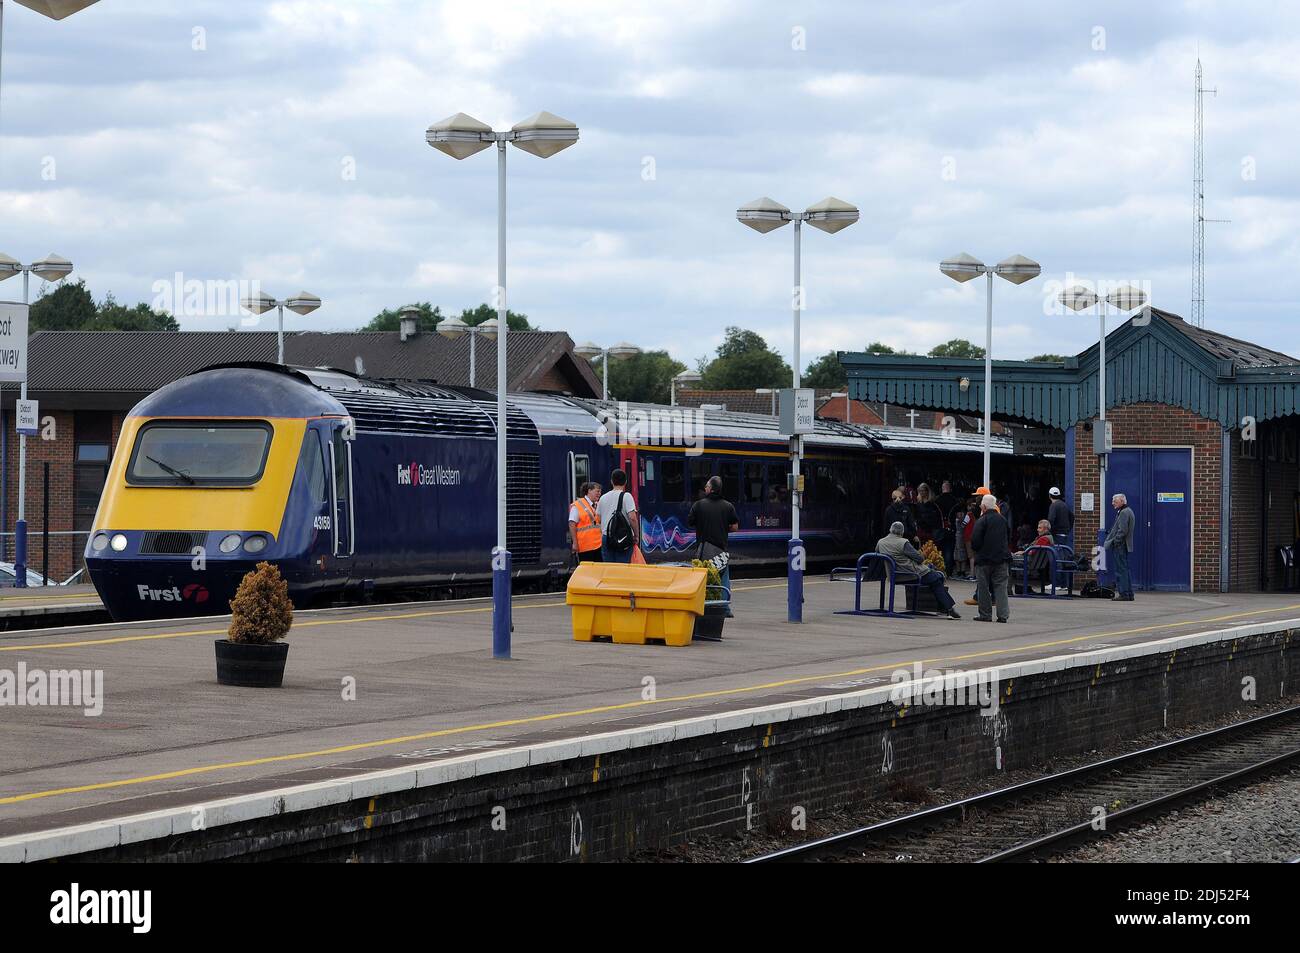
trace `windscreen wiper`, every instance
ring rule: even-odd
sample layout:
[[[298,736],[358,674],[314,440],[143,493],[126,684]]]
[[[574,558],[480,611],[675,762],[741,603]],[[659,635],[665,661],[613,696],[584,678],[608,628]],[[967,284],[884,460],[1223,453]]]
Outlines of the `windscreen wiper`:
[[[190,485],[195,485],[196,481],[188,474],[157,459],[146,454],[146,459],[154,463],[159,467],[168,473],[184,481]]]

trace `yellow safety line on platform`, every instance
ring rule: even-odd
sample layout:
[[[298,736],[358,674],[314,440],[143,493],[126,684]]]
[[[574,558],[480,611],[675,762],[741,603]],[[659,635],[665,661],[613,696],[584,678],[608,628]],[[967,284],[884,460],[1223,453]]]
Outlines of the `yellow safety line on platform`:
[[[61,649],[119,644],[132,642],[227,634],[227,628],[207,629],[125,636],[65,642],[24,644],[0,646],[0,653],[34,650]],[[440,610],[425,610],[416,612],[317,620],[313,619],[295,622],[293,629],[350,623],[401,620],[446,615],[492,612],[492,605],[476,607]],[[564,607],[567,603],[561,602],[515,603],[513,609]],[[785,586],[783,582],[775,585],[737,587],[736,592]]]
[[[810,682],[859,676],[883,670],[961,660],[1063,645],[1081,641],[1112,637],[1191,625],[1219,622],[1273,612],[1286,612],[1300,609],[1300,604],[1289,606],[1231,614],[1210,619],[1164,623],[1106,633],[1092,633],[1066,639],[1023,646],[1012,646],[961,655],[907,662],[895,662],[843,672],[796,677],[752,686],[714,690],[648,700],[642,699],[622,703],[428,731],[415,734],[338,746],[312,751],[279,755],[193,767],[150,775],[28,793],[0,798],[0,806],[64,795],[112,789],[245,767],[252,767],[341,754],[498,728],[517,727],[586,715],[607,713],[641,707],[707,699],[786,687]]]

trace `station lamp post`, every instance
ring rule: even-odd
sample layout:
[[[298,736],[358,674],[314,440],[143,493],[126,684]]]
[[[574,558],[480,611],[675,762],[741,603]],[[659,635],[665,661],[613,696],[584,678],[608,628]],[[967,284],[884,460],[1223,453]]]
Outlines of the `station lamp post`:
[[[497,544],[492,556],[493,584],[493,657],[508,660],[511,655],[511,560],[507,545],[507,352],[508,334],[506,286],[506,142],[540,158],[549,158],[579,140],[579,128],[573,123],[547,112],[540,112],[505,131],[494,131],[486,124],[461,112],[431,125],[426,131],[426,143],[454,159],[462,160],[495,144],[497,148],[497,268],[498,272],[496,293],[498,333],[497,362]]]
[[[963,283],[982,274],[987,275],[986,301],[986,325],[983,442],[983,485],[988,488],[991,477],[991,419],[992,397],[992,317],[993,275],[996,274],[1016,285],[1022,284],[1039,275],[1041,270],[1039,263],[1020,255],[1014,255],[991,267],[968,254],[963,253],[944,260],[940,264],[940,271],[954,280]]]
[[[284,364],[284,342],[283,331],[285,306],[299,315],[306,315],[318,309],[321,305],[321,299],[304,291],[295,296],[279,301],[263,292],[241,301],[241,306],[252,313],[261,315],[275,308],[278,314],[277,329],[277,363]]]
[[[591,361],[600,358],[602,362],[602,400],[608,400],[608,360],[611,355],[617,360],[626,360],[642,353],[642,349],[626,342],[620,343],[611,348],[603,348],[591,342],[587,342],[574,348],[574,353]]]
[[[450,317],[438,322],[437,333],[449,339],[454,340],[466,334],[470,335],[469,374],[469,387],[476,387],[476,340],[480,335],[489,340],[496,340],[498,336],[498,319],[490,319],[476,326],[468,324],[459,317]],[[403,315],[413,310],[418,314],[419,309],[403,309]]]
[[[699,373],[690,371],[683,371],[672,378],[670,384],[670,406],[676,406],[676,391],[678,386],[700,382],[702,377]]]
[[[1147,300],[1146,294],[1134,286],[1123,286],[1102,297],[1086,286],[1075,285],[1061,292],[1058,298],[1061,304],[1077,313],[1096,306],[1099,324],[1098,413],[1100,436],[1094,436],[1094,447],[1104,447],[1104,434],[1106,423],[1107,390],[1106,383],[1106,330],[1107,310],[1110,306],[1122,313],[1131,312],[1143,307]],[[1104,529],[1109,502],[1106,496],[1106,472],[1108,460],[1105,453],[1098,453],[1099,497],[1098,501],[1099,527]]]
[[[763,197],[742,206],[736,212],[737,220],[760,233],[767,233],[794,222],[793,316],[793,387],[796,391],[800,386],[800,315],[806,304],[801,279],[801,226],[805,222],[831,235],[857,222],[861,214],[855,206],[831,196],[801,212],[794,212],[770,198]],[[787,616],[790,623],[802,622],[804,552],[800,532],[800,494],[798,488],[803,443],[801,434],[791,435],[793,488],[791,492],[792,524],[787,556]]]
[[[40,260],[29,265],[23,265],[8,255],[0,254],[0,282],[21,273],[23,277],[23,305],[29,305],[29,281],[31,273],[49,282],[62,280],[73,271],[73,263],[60,256],[51,254]],[[25,518],[26,433],[19,434],[18,492],[18,513],[15,529],[15,586],[27,587],[27,524]],[[27,382],[25,378],[20,384],[20,400],[27,400]]]

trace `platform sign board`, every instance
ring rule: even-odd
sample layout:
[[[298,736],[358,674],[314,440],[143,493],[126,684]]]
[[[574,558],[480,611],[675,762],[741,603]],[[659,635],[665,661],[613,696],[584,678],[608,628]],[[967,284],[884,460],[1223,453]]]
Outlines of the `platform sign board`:
[[[781,390],[779,394],[780,422],[780,433],[784,436],[791,436],[812,433],[815,427],[815,391],[809,388],[787,388]]]
[[[0,302],[0,382],[19,383],[26,381],[27,377],[28,323],[29,305],[9,302]]]
[[[16,429],[19,434],[29,436],[36,436],[39,431],[39,402],[35,400],[21,400],[16,400]]]
[[[1065,453],[1065,431],[1053,428],[1014,428],[1012,432],[1013,440],[1013,454],[1018,455],[1060,455]]]

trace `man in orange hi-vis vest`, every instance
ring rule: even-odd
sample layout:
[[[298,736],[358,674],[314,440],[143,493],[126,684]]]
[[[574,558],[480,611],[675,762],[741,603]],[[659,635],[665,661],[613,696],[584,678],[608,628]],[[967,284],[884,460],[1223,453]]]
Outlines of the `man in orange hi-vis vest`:
[[[601,525],[597,509],[597,503],[601,494],[601,487],[599,483],[589,482],[579,487],[582,495],[571,504],[568,517],[570,542],[572,549],[577,555],[579,561],[603,561],[601,549],[602,543]]]

